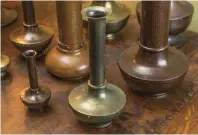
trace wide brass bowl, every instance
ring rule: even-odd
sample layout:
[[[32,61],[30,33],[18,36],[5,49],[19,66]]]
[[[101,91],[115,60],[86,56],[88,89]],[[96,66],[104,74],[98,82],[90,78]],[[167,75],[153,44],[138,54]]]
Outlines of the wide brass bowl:
[[[10,63],[10,58],[9,57],[5,55],[1,55],[1,77],[4,77],[6,75],[8,67]]]
[[[108,15],[106,19],[106,39],[110,39],[109,40],[114,38],[118,32],[119,32],[125,27],[128,22],[130,15],[131,12],[129,8],[123,4],[118,2],[112,1],[93,1],[91,5],[87,4],[83,4],[83,8],[85,8],[91,6],[102,6],[110,9],[111,10],[111,14]],[[88,29],[88,18],[85,16],[83,16],[83,20],[84,28]]]
[[[132,90],[142,95],[149,97],[154,97],[159,98],[167,96],[167,92],[171,91],[181,83],[184,77],[188,70],[188,60],[185,55],[185,54],[174,48],[170,47],[168,49],[168,54],[164,56],[163,52],[157,52],[159,53],[153,52],[142,52],[137,45],[133,45],[135,46],[129,48],[123,52],[120,56],[118,63],[119,67],[124,79]]]
[[[13,31],[10,35],[10,39],[13,45],[22,53],[28,50],[32,50],[36,51],[38,55],[42,55],[46,53],[48,51],[50,43],[52,39],[53,35],[53,31],[51,28],[41,25],[35,27],[34,26],[30,28],[24,26],[24,27],[17,28],[17,29]]]
[[[17,12],[15,10],[6,8],[5,7],[1,7],[1,26],[6,26],[10,24],[16,20],[17,18]]]
[[[69,97],[69,104],[71,108],[78,120],[91,127],[98,128],[102,128],[106,127],[111,124],[112,120],[116,119],[122,112],[124,108],[126,101],[126,96],[124,92],[119,88],[116,86],[112,84],[106,84],[108,85],[104,88],[98,89],[93,89],[89,90],[88,85],[89,84],[82,84],[70,92]]]

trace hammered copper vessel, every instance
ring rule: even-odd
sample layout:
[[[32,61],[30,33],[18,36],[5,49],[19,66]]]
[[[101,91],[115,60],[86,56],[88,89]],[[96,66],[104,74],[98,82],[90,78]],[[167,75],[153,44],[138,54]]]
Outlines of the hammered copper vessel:
[[[194,7],[193,6],[190,2],[186,1],[177,1],[171,0],[170,15],[170,19],[169,34],[169,38],[168,40],[170,45],[176,47],[180,47],[185,44],[188,40],[188,38],[184,35],[183,31],[184,32],[190,24],[191,22],[194,11]],[[141,7],[141,3],[140,1],[137,5],[136,10],[138,21],[140,22]]]
[[[70,79],[79,79],[88,76],[89,70],[89,61],[88,46],[86,42],[83,37],[82,17],[81,14],[82,5],[81,1],[78,2],[74,1],[75,2],[67,1],[57,1],[56,4],[57,16],[58,30],[59,34],[58,35],[59,37],[57,46],[50,50],[48,54],[46,56],[45,63],[47,68],[49,72],[56,76],[63,78]]]
[[[24,52],[27,50],[34,50],[37,52],[37,56],[39,56],[43,55],[47,52],[49,48],[49,44],[53,36],[53,32],[51,28],[42,25],[38,25],[35,19],[35,15],[34,10],[33,1],[22,1],[23,13],[24,20],[23,27],[18,28],[13,31],[10,35],[10,39],[12,43],[17,49],[23,53]]]
[[[10,63],[10,58],[7,56],[2,54],[1,57],[1,78],[4,78],[5,74],[6,75],[8,67]]]
[[[17,18],[17,12],[15,10],[6,8],[2,6],[1,9],[1,24],[2,28],[4,26],[6,26],[10,24],[16,20]]]
[[[140,37],[139,46],[137,45],[131,47],[124,51],[120,56],[118,63],[119,66],[124,79],[131,89],[144,96],[152,97],[161,98],[166,96],[168,91],[174,90],[175,87],[181,83],[183,79],[189,68],[188,64],[188,60],[186,56],[181,52],[175,48],[169,47],[168,40],[169,21],[170,11],[170,1],[142,1],[142,10],[140,32]]]
[[[46,107],[51,96],[51,92],[50,89],[44,86],[38,84],[37,73],[36,69],[36,65],[35,61],[36,51],[32,50],[28,50],[23,53],[23,54],[26,59],[27,66],[29,78],[29,83],[30,85],[21,92],[20,98],[24,104],[26,106],[30,109],[33,110],[37,110],[41,111]]]
[[[125,27],[128,22],[131,12],[129,8],[125,5],[121,3],[113,1],[105,0],[107,1],[96,1],[94,0],[91,4],[92,7],[93,6],[102,6],[110,9],[112,12],[111,14],[107,16],[106,21],[106,39],[109,40],[110,40],[116,37],[117,34]],[[84,15],[83,18],[84,27],[87,28],[88,28],[88,19],[86,15]],[[86,4],[85,3],[84,8],[89,7],[90,5]]]
[[[68,98],[69,100],[69,104],[72,110],[76,116],[78,120],[87,125],[94,128],[103,128],[109,126],[113,120],[117,118],[122,112],[125,105],[126,99],[125,93],[118,87],[112,84],[108,83],[105,77],[104,57],[105,49],[104,47],[105,43],[106,21],[106,15],[111,12],[106,7],[93,6],[88,8],[83,9],[82,14],[88,16],[88,23],[89,39],[90,49],[89,53],[90,61],[90,78],[88,82],[77,87],[71,91]]]

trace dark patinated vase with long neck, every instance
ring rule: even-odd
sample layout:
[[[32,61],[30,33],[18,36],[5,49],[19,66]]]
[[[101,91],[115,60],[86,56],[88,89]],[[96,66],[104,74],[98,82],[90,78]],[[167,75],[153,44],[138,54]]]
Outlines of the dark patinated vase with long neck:
[[[174,90],[175,87],[182,82],[183,79],[188,70],[188,61],[187,57],[183,53],[176,49],[169,46],[168,41],[169,25],[170,5],[170,1],[142,1],[142,9],[140,33],[140,39],[139,46],[137,45],[131,47],[123,52],[120,56],[118,63],[119,67],[124,79],[132,90],[140,94],[140,95],[152,97],[161,98],[166,96],[168,91]]]
[[[105,48],[104,49],[105,42],[106,20],[106,15],[111,12],[107,8],[96,6],[98,7],[92,7],[86,8],[81,12],[88,17],[88,25],[89,37],[90,49],[89,53],[90,61],[90,78],[88,82],[77,87],[70,92],[69,97],[69,104],[74,113],[78,120],[91,127],[96,128],[103,128],[109,126],[113,120],[117,118],[120,115],[124,108],[126,100],[126,97],[123,91],[118,87],[114,85],[107,82],[105,78],[104,58]]]

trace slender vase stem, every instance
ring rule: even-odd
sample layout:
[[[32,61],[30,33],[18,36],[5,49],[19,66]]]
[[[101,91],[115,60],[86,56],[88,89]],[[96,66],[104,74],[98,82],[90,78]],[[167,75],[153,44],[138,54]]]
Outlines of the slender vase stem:
[[[22,1],[23,13],[24,21],[24,25],[31,26],[32,25],[36,25],[36,22],[34,8],[33,1]]]
[[[61,49],[72,50],[80,49],[83,41],[83,35],[82,17],[81,13],[82,5],[81,1],[58,1],[56,2],[57,18],[58,29],[59,35],[58,33],[59,39],[59,43],[60,41],[59,47],[63,48]]]
[[[170,1],[143,1],[141,10],[142,10],[141,20],[140,41],[140,45],[148,50],[155,51],[160,51],[166,49],[168,46],[169,27],[170,8]]]
[[[36,64],[35,60],[36,52],[33,50],[29,50],[23,53],[23,54],[26,59],[26,60],[28,71],[29,78],[30,88],[31,91],[37,91],[39,88],[37,74],[36,68]]]
[[[96,17],[101,15],[99,14],[97,16],[97,12],[96,11],[95,16],[93,15],[88,16],[88,27],[89,35],[90,49],[89,53],[90,63],[90,84],[95,86],[99,86],[104,85],[105,81],[104,59],[105,49],[104,47],[105,43],[106,24],[106,15],[103,15],[102,14],[100,18]]]

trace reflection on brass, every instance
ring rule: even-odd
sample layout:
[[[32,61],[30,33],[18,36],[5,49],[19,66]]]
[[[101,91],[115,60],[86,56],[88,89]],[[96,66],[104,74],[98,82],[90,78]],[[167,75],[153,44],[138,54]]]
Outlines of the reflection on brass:
[[[44,55],[47,51],[49,46],[49,44],[53,36],[53,32],[51,28],[41,25],[39,25],[36,23],[34,10],[33,3],[32,1],[22,1],[23,13],[24,18],[24,22],[23,27],[18,28],[13,31],[10,35],[10,39],[13,45],[19,50],[23,53],[24,52],[29,49],[34,50],[36,51],[38,56]]]
[[[56,76],[63,78],[72,79],[77,79],[82,78],[87,76],[89,72],[89,61],[88,46],[83,37],[82,17],[81,14],[82,4],[79,0],[79,2],[73,1],[75,2],[67,1],[57,1],[56,4],[57,16],[58,30],[59,34],[58,45],[49,51],[49,52],[46,56],[45,63],[47,68],[49,72]]]
[[[170,19],[169,34],[169,38],[168,40],[170,45],[175,47],[179,47],[185,44],[188,40],[183,33],[187,28],[190,25],[194,11],[194,8],[192,4],[187,1],[175,1],[171,0],[170,15]],[[136,10],[138,21],[139,22],[140,22],[141,4],[141,2],[140,1],[137,5]]]
[[[122,30],[126,25],[128,22],[131,12],[129,8],[125,5],[118,2],[112,1],[94,1],[92,2],[91,6],[101,6],[108,8],[113,12],[107,16],[106,25],[106,38],[107,40],[111,40],[111,39],[115,38],[116,34]],[[88,24],[88,20],[86,16],[83,16],[84,27],[87,28]],[[90,6],[90,5],[84,5],[84,7],[86,7]]]
[[[2,78],[6,75],[8,67],[10,62],[10,58],[7,56],[2,54],[1,57],[1,78]]]
[[[27,106],[29,109],[42,111],[44,107],[46,107],[51,96],[51,92],[49,88],[43,86],[38,84],[37,74],[36,67],[35,59],[36,53],[34,50],[28,50],[23,53],[23,54],[26,59],[27,67],[28,68],[29,82],[30,86],[24,89],[21,93],[20,97],[25,106]]]
[[[165,97],[167,92],[174,89],[178,84],[180,84],[188,70],[189,66],[188,65],[188,60],[186,56],[181,52],[175,48],[169,47],[168,40],[169,17],[170,9],[170,1],[142,1],[142,11],[141,26],[139,47],[136,45],[129,48],[123,52],[120,56],[118,63],[122,74],[125,80],[131,89],[142,95],[147,96],[156,97],[158,98]]]
[[[6,26],[10,24],[16,20],[17,18],[17,12],[15,10],[6,8],[5,7],[1,7],[1,26]]]
[[[82,12],[82,14],[87,16],[88,18],[89,41],[90,45],[89,58],[90,56],[90,78],[88,82],[77,87],[71,91],[68,98],[69,100],[69,104],[71,108],[78,120],[91,127],[96,128],[103,128],[109,126],[113,120],[119,116],[123,110],[125,105],[126,99],[125,93],[118,87],[112,84],[108,83],[105,78],[104,69],[105,71],[104,63],[104,59],[105,47],[104,49],[105,42],[106,20],[106,16],[109,12],[108,8],[96,6],[85,8]]]

